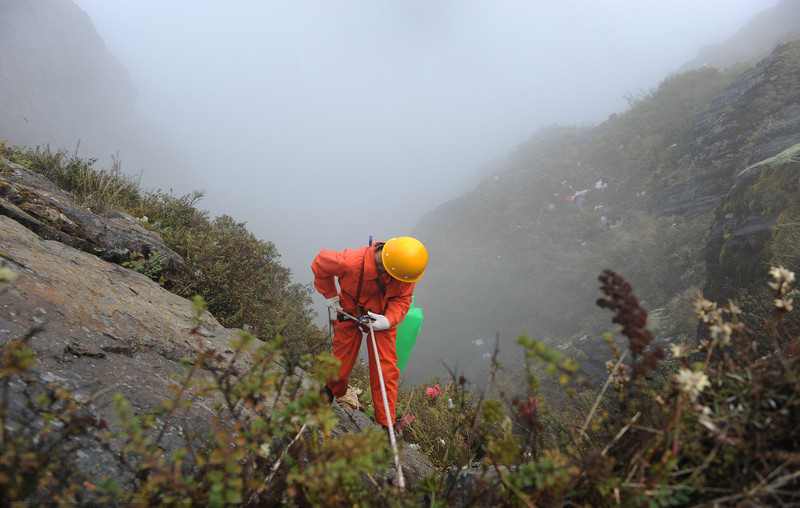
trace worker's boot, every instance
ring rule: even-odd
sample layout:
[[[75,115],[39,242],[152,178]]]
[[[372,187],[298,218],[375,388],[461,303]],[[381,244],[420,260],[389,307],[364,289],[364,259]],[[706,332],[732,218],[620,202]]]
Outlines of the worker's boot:
[[[384,425],[381,425],[382,430],[383,430],[390,445],[391,445],[391,438],[390,438],[388,426]]]
[[[328,404],[332,404],[335,399],[334,395],[332,391],[327,384],[325,384],[322,391],[321,392],[322,399],[328,403]]]

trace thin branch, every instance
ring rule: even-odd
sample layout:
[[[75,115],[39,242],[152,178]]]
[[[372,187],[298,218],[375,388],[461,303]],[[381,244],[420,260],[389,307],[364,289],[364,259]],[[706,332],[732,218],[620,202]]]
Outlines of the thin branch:
[[[462,456],[462,463],[471,448],[474,440],[477,434],[477,429],[479,425],[482,408],[487,397],[497,368],[497,357],[499,353],[499,333],[496,333],[495,348],[492,357],[491,365],[484,390],[477,404],[475,415],[464,453]]]
[[[250,504],[254,502],[257,496],[261,494],[265,490],[272,480],[277,471],[281,466],[283,457],[287,454],[290,449],[300,438],[307,428],[308,423],[304,423],[300,430],[292,440],[285,448],[281,455],[272,466],[269,474],[261,486],[251,495],[246,504]]]
[[[529,497],[525,493],[515,486],[508,481],[505,475],[503,470],[498,466],[494,460],[492,460],[493,466],[499,477],[501,481],[508,489],[512,491],[523,504],[529,508],[535,508],[536,504],[530,501]]]
[[[721,433],[717,440],[713,449],[700,465],[695,469],[691,476],[682,483],[685,484],[693,480],[704,470],[709,466],[711,462],[716,456],[720,448],[723,443],[725,437],[730,426],[730,421],[728,423]]]
[[[631,427],[633,423],[637,421],[641,415],[641,412],[637,412],[632,418],[615,436],[612,441],[606,444],[600,455],[605,456],[607,452],[611,449]]]
[[[629,350],[626,349],[620,357],[612,369],[594,403],[578,435],[579,440],[587,437],[585,432],[595,412],[614,376]],[[631,423],[635,422],[635,418]]]

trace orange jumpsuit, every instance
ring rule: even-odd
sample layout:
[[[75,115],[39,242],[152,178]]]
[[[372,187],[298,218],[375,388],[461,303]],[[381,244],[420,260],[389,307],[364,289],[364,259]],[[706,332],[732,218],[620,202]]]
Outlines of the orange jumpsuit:
[[[381,243],[368,247],[338,251],[322,250],[311,264],[315,288],[327,299],[339,295],[341,305],[345,312],[356,317],[362,317],[355,309],[358,304],[363,310],[363,315],[368,311],[384,315],[392,326],[388,329],[374,332],[390,410],[391,424],[394,424],[397,389],[399,374],[395,344],[398,323],[402,322],[410,307],[415,283],[402,282],[385,273],[378,277],[374,257],[375,248]],[[353,321],[348,320],[336,325],[333,340],[333,355],[342,362],[337,380],[330,379],[327,383],[336,398],[346,395],[350,373],[356,361],[363,337],[362,328]],[[371,341],[368,336],[369,368],[371,391],[376,422],[381,425],[387,425],[380,384]],[[356,301],[362,269],[363,276],[359,301]],[[337,294],[336,277],[340,289]]]

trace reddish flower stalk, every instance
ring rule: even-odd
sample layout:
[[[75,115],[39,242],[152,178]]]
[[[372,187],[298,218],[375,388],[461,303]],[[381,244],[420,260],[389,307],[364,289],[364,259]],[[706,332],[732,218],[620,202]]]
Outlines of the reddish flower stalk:
[[[657,367],[658,360],[664,358],[664,352],[661,346],[656,347],[654,351],[646,351],[653,339],[652,333],[647,329],[647,311],[641,307],[637,298],[633,295],[632,286],[622,276],[611,270],[607,269],[597,278],[602,282],[601,289],[608,298],[599,298],[596,304],[602,308],[607,308],[616,312],[612,322],[622,325],[622,332],[629,340],[629,348],[635,357],[632,366],[632,378],[640,376]],[[638,362],[636,358],[641,358]]]

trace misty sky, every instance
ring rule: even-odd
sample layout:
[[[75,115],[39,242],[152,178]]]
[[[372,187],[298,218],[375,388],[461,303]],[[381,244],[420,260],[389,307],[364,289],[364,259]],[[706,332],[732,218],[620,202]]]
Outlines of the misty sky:
[[[206,198],[198,205],[213,215],[230,214],[260,238],[274,242],[299,283],[309,282],[311,258],[322,248],[340,249],[365,245],[370,234],[379,240],[407,234],[422,215],[473,187],[481,167],[507,153],[541,127],[550,125],[598,123],[628,107],[623,95],[651,89],[670,73],[695,56],[702,46],[727,40],[747,19],[775,4],[778,0],[560,0],[556,1],[442,0],[255,1],[251,0],[74,0],[88,13],[110,50],[128,70],[138,90],[138,110],[158,125],[192,165],[192,176],[170,174],[167,168],[144,168],[143,187],[173,189],[179,194],[205,188]]]

